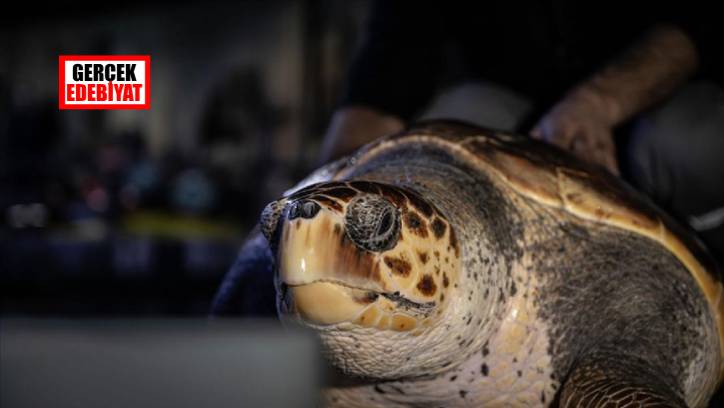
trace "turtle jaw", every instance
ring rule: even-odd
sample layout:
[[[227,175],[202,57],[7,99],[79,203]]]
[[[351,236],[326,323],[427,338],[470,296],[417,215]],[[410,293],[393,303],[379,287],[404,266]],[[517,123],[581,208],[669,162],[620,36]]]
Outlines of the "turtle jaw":
[[[289,314],[297,316],[310,325],[320,326],[339,325],[343,323],[351,323],[358,326],[375,328],[383,330],[389,329],[397,331],[406,331],[411,330],[422,324],[422,317],[429,314],[436,306],[434,302],[424,303],[418,303],[401,296],[398,292],[392,293],[380,293],[363,289],[349,287],[338,283],[322,281],[318,281],[307,284],[291,286],[281,282],[279,293],[279,311],[283,314]],[[399,312],[404,309],[405,313]]]
[[[280,223],[280,238],[276,255],[278,308],[281,315],[294,315],[310,326],[319,326],[351,324],[345,327],[361,326],[402,331],[412,330],[420,324],[420,318],[435,308],[435,303],[418,302],[403,296],[393,280],[384,278],[379,255],[359,248],[346,234],[341,215],[323,208],[312,218],[282,219]]]
[[[414,330],[412,334],[417,335],[430,328],[439,320],[450,301],[450,293],[459,273],[459,249],[452,228],[443,216],[418,196],[409,191],[393,200],[366,193],[355,198],[335,199],[327,197],[323,185],[320,191],[308,191],[309,196],[290,197],[270,206],[263,217],[267,237],[274,251],[279,312],[283,315],[294,315],[310,326],[334,326],[344,330],[358,327],[400,331]]]
[[[347,238],[342,216],[328,210],[321,210],[311,219],[286,219],[282,222],[280,238],[276,256],[276,263],[279,281],[291,287],[299,287],[319,282],[335,283],[341,286],[380,293],[394,291],[386,281],[381,277],[380,270],[375,254],[361,250]]]
[[[376,293],[344,286],[329,282],[320,281],[302,285],[290,286],[282,292],[280,309],[281,313],[296,314],[305,322],[312,325],[334,325],[355,320],[379,297]]]
[[[281,221],[278,250],[276,254],[278,303],[280,313],[296,315],[309,325],[333,325],[357,320],[381,294],[387,291],[386,285],[379,277],[379,268],[374,268],[374,255],[360,250],[346,236],[342,215],[329,209],[322,209],[309,218],[299,217],[283,217]]]

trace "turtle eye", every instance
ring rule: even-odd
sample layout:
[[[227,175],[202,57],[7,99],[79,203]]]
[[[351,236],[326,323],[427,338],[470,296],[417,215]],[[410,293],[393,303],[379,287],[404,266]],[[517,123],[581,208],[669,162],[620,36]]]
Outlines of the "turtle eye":
[[[393,220],[394,214],[392,210],[387,210],[383,215],[378,225],[377,232],[378,235],[383,235],[387,233],[393,226]]]
[[[400,223],[398,210],[393,204],[381,196],[371,195],[364,195],[353,200],[348,207],[345,219],[347,234],[352,241],[360,248],[368,251],[379,252],[394,248],[399,238]]]
[[[320,208],[319,204],[313,201],[305,201],[301,206],[301,217],[307,219],[311,219],[319,212]]]

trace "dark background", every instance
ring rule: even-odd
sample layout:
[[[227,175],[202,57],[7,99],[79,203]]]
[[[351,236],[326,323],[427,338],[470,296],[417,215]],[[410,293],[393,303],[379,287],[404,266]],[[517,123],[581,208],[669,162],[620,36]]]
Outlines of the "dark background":
[[[28,2],[0,17],[0,310],[6,316],[202,316],[207,314],[213,294],[262,208],[315,166],[320,142],[368,9],[367,1],[266,1],[163,2],[59,2],[41,7]],[[149,54],[152,60],[151,109],[147,111],[60,111],[57,107],[57,61],[60,54]]]

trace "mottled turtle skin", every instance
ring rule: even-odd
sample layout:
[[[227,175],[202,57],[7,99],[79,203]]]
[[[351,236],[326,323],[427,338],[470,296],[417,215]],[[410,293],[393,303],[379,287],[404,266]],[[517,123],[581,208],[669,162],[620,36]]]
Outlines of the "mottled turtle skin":
[[[269,205],[262,216],[262,230],[272,246],[280,316],[317,329],[329,361],[352,380],[324,390],[326,405],[343,407],[446,406],[603,406],[607,407],[704,406],[719,384],[722,371],[722,287],[717,269],[697,240],[620,180],[553,147],[522,136],[477,128],[459,123],[435,121],[418,124],[401,133],[369,144],[353,155],[322,168],[281,199]]]

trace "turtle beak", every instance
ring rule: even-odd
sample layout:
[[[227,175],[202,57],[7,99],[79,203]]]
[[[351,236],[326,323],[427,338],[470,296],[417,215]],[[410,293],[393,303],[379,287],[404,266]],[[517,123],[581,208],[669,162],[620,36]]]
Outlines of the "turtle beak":
[[[346,237],[342,216],[338,213],[322,207],[317,203],[309,199],[287,203],[278,222],[278,248],[276,252],[276,263],[279,283],[278,292],[281,297],[280,308],[282,312],[298,313],[301,318],[313,324],[328,325],[352,320],[362,313],[383,288],[375,282],[372,273],[376,269],[379,276],[379,268],[375,268],[374,256],[358,249],[356,245]]]

